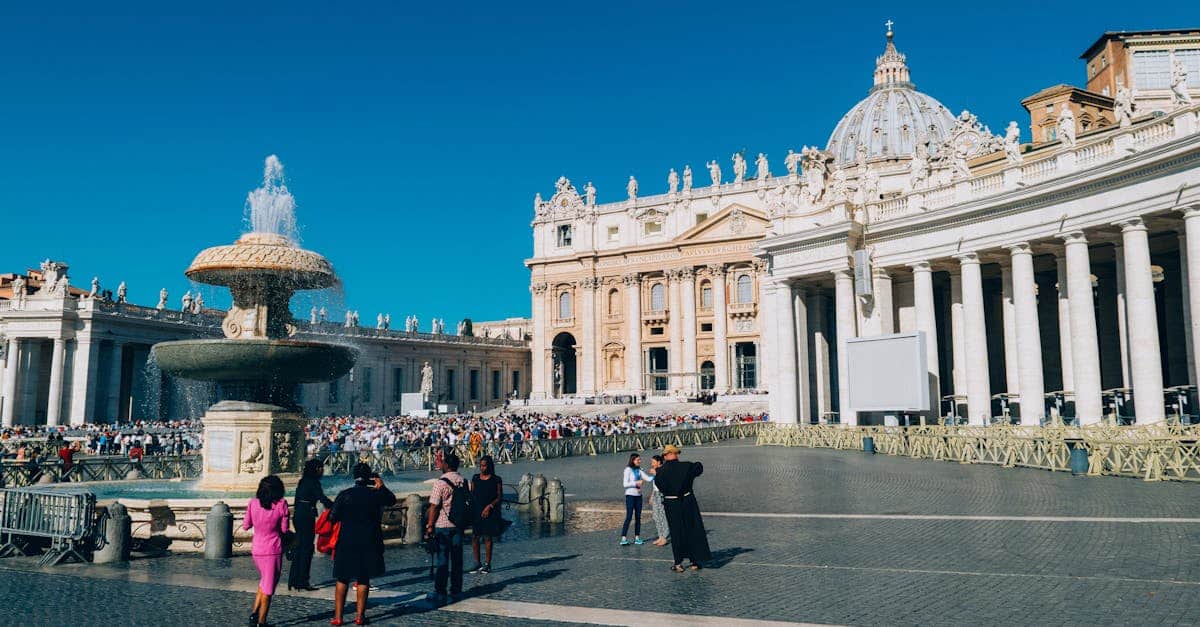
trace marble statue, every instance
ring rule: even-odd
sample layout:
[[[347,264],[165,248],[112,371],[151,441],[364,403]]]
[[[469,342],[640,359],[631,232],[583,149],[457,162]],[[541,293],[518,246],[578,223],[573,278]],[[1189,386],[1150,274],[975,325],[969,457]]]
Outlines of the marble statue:
[[[861,166],[859,167],[865,167],[866,162],[868,157],[867,148],[864,143],[859,143],[856,148],[856,153],[855,162]]]
[[[412,326],[413,324],[412,332],[419,332],[419,320],[417,316],[413,314],[412,319]]]
[[[193,302],[193,313],[198,314],[202,313],[204,308],[204,301],[202,293],[198,292]]]
[[[563,377],[564,379],[563,365],[561,360],[556,357],[554,361],[553,380],[555,391],[555,396],[561,396],[563,389]]]
[[[535,215],[542,215],[544,211],[544,203],[541,196],[540,192],[535,194],[534,205]]]
[[[1181,107],[1192,105],[1193,100],[1188,90],[1187,82],[1188,78],[1188,71],[1181,60],[1177,58],[1172,53],[1171,74],[1171,78],[1170,87],[1174,105]]]
[[[586,204],[589,206],[594,206],[596,201],[596,189],[590,180],[585,186],[585,190]]]
[[[756,178],[760,181],[765,181],[771,178],[771,174],[769,170],[769,165],[767,157],[764,153],[759,153],[756,162]]]
[[[1021,163],[1022,159],[1020,143],[1020,129],[1017,121],[1010,121],[1006,130],[1004,140],[1004,147],[1006,159],[1008,163],[1013,164]]]
[[[344,328],[350,328],[354,326],[353,321],[353,312],[350,310],[346,310],[344,317]]]
[[[831,194],[831,201],[835,203],[844,201],[847,196],[848,187],[846,173],[844,169],[840,168],[834,168],[832,173]]]
[[[1114,111],[1118,125],[1121,129],[1132,125],[1132,117],[1134,106],[1131,90],[1123,85],[1120,85],[1117,89],[1116,95],[1114,101]]]
[[[24,276],[18,274],[12,281],[11,286],[14,301],[17,306],[20,307],[24,306],[26,295],[26,281]]]
[[[91,283],[91,287],[89,293],[89,298],[96,298],[100,290],[100,283],[97,277],[93,277]]]
[[[386,330],[390,330],[390,313],[384,315],[384,329]]]
[[[861,187],[863,199],[863,204],[879,200],[879,173],[873,168],[868,168],[862,179]]]
[[[675,194],[677,190],[679,183],[679,177],[674,168],[671,168],[669,172],[668,179],[668,192],[671,194]]]
[[[328,315],[327,311],[325,307],[321,307],[319,310],[319,320],[322,322],[326,322],[328,319]]]
[[[377,330],[384,330],[384,318],[382,313],[378,313],[376,321],[377,322],[376,327]]]
[[[318,316],[319,314],[318,309],[315,305],[310,309],[310,313],[309,320],[310,324],[314,325],[318,324]]]
[[[733,167],[735,177],[734,182],[736,185],[742,183],[745,177],[747,165],[742,153],[739,152],[732,155]]]
[[[720,167],[716,160],[712,160],[707,165],[712,181],[713,187],[719,187],[721,183],[721,172]]]
[[[457,324],[456,335],[463,336],[465,331],[465,321],[461,321]]]
[[[159,294],[159,300],[156,306],[157,310],[161,311],[166,309],[169,295],[166,288],[161,288]]]
[[[1076,140],[1076,129],[1075,116],[1066,103],[1063,103],[1060,113],[1057,120],[1058,126],[1058,137],[1064,146],[1069,148],[1074,147]]]
[[[182,297],[181,300],[181,311],[185,313],[191,313],[192,303],[193,298],[191,293],[189,289]]]
[[[909,165],[909,185],[911,189],[918,189],[924,186],[928,178],[929,172],[929,157],[927,145],[921,141],[917,141],[915,148],[914,153]]]
[[[682,191],[685,193],[690,192],[693,186],[693,174],[690,165],[685,165],[683,172],[683,186]]]
[[[353,314],[353,318],[354,326],[360,326],[360,317],[359,312],[358,310],[354,310]]]
[[[122,281],[119,285],[117,291],[117,303],[125,303],[127,295],[127,286],[126,282]]]
[[[807,199],[809,203],[815,203],[820,200],[825,188],[827,172],[825,164],[822,160],[820,151],[816,147],[810,148],[806,146],[794,161],[804,160],[804,177]],[[793,159],[790,154],[789,159]]]
[[[425,401],[428,402],[433,390],[433,379],[434,375],[433,370],[428,361],[425,361],[421,370],[421,376],[420,391],[422,394]]]
[[[638,190],[638,184],[634,176],[631,175],[627,184],[627,188],[628,196],[630,201],[635,201],[637,196]]]
[[[951,161],[954,171],[956,177],[968,178],[970,175],[970,168],[967,159],[967,153],[959,150],[954,150]]]
[[[65,296],[69,296],[69,276],[64,275],[59,278],[57,285],[57,290],[60,295]]]
[[[790,176],[797,176],[799,165],[802,159],[802,153],[797,153],[790,149],[789,148],[787,157],[785,159],[785,164],[787,171]]]

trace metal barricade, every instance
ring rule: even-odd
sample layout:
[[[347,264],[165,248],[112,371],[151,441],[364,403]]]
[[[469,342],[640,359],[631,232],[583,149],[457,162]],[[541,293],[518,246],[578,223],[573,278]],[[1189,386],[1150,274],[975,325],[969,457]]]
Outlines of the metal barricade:
[[[96,499],[94,493],[88,492],[41,488],[0,489],[0,539],[4,540],[0,548],[0,558],[16,553],[30,556],[32,547],[31,538],[48,538],[52,544],[39,561],[39,565],[55,565],[72,556],[82,562],[86,560],[82,552],[91,536],[95,522]]]

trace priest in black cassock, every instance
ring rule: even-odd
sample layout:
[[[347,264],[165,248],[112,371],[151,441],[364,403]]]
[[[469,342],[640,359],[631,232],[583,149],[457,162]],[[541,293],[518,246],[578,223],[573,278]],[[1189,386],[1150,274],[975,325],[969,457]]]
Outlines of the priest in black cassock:
[[[668,524],[674,557],[673,572],[683,572],[683,559],[688,558],[691,570],[699,570],[703,563],[712,559],[699,507],[693,492],[693,480],[703,473],[702,463],[679,461],[680,448],[668,444],[663,451],[664,463],[659,469],[653,481],[663,496],[663,503]]]

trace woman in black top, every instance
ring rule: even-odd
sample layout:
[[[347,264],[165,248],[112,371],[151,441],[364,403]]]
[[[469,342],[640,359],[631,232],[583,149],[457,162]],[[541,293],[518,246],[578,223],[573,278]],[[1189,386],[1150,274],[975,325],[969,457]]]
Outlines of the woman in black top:
[[[484,455],[479,462],[480,473],[474,475],[470,482],[471,500],[476,510],[473,528],[472,547],[476,565],[470,572],[482,574],[490,573],[493,550],[493,540],[501,534],[503,530],[500,508],[503,489],[502,479],[494,474],[494,461],[490,455]],[[486,562],[480,562],[480,548],[481,538],[486,549]]]
[[[295,529],[296,540],[288,584],[288,589],[315,590],[310,581],[310,573],[315,541],[314,527],[317,516],[316,503],[320,503],[327,509],[332,508],[333,503],[324,493],[320,480],[323,473],[323,463],[317,459],[310,459],[305,464],[301,478],[296,488],[293,524]]]
[[[381,478],[365,463],[358,463],[353,470],[355,485],[338,494],[329,517],[330,521],[341,525],[334,552],[335,606],[333,625],[341,625],[345,600],[350,582],[356,583],[356,624],[366,624],[365,613],[371,575],[381,575],[383,561],[382,510],[395,504],[397,498],[384,485]]]

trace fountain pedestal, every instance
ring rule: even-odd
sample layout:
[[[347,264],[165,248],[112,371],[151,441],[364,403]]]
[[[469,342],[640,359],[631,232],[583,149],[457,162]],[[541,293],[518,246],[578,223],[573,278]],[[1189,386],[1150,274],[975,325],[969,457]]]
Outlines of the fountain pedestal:
[[[262,477],[268,474],[278,475],[286,485],[295,485],[299,478],[305,453],[304,417],[297,412],[266,404],[237,401],[223,401],[209,408],[203,419],[204,427],[204,471],[199,486],[202,490],[254,491]]]

